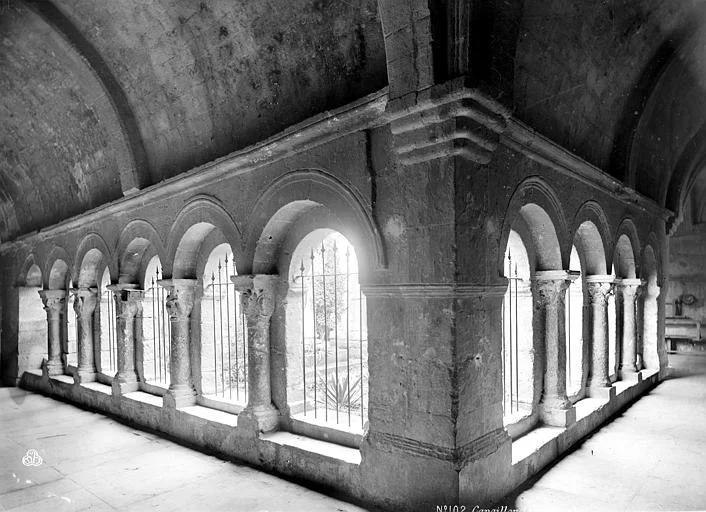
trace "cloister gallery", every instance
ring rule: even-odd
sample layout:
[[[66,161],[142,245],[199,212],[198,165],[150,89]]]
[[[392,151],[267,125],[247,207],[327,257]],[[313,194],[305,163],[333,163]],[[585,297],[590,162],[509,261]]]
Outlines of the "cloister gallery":
[[[78,0],[16,0],[2,8],[0,166],[1,382],[95,410],[223,457],[323,486],[360,503],[392,510],[425,510],[443,503],[497,503],[666,377],[665,331],[676,300],[691,323],[703,320],[706,174],[703,170],[703,4],[653,1],[570,5],[560,2],[371,1],[207,2],[94,3]]]

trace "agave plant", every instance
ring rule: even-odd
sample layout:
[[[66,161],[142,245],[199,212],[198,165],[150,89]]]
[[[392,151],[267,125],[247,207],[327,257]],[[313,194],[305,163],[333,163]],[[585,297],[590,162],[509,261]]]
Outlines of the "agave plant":
[[[334,375],[330,375],[327,382],[324,374],[318,375],[318,385],[319,393],[317,399],[319,403],[330,408],[338,408],[339,411],[347,411],[350,406],[351,410],[357,410],[360,406],[361,391],[360,387],[361,377],[349,380],[348,375],[339,375],[338,384]]]

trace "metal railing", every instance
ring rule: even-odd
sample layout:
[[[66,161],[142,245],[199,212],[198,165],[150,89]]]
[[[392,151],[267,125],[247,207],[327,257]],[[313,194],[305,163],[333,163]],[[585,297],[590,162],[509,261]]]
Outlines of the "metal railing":
[[[150,287],[146,287],[142,311],[143,343],[143,374],[147,382],[167,387],[170,382],[170,349],[171,329],[168,312],[166,306],[167,290],[157,284],[162,277],[161,270],[158,266],[153,275],[145,278]]]
[[[346,423],[349,427],[360,424],[361,429],[366,421],[367,357],[367,328],[365,324],[365,300],[358,283],[358,271],[351,272],[352,258],[356,258],[348,244],[342,257],[334,238],[333,243],[322,243],[320,248],[310,250],[309,261],[301,260],[298,274],[294,279],[301,287],[300,307],[301,347],[301,401],[291,405],[293,412],[299,411],[304,415],[339,425]]]
[[[218,259],[216,267],[211,271],[210,282],[206,283],[201,303],[202,373],[202,394],[207,397],[214,397],[241,403],[247,403],[248,389],[248,366],[247,327],[245,315],[239,294],[229,276],[237,274],[233,255],[226,253],[223,259]]]
[[[100,354],[99,352],[101,373],[112,376],[117,372],[117,350],[116,327],[116,316],[114,299],[112,292],[103,286],[100,298]]]
[[[582,344],[583,332],[583,297],[581,277],[580,276],[570,284],[567,290],[565,303],[566,355],[566,385],[567,393],[572,395],[580,391],[581,383]]]
[[[505,416],[511,416],[519,411],[520,407],[519,394],[519,320],[518,316],[519,306],[518,298],[519,294],[518,286],[521,279],[518,275],[517,264],[512,261],[511,251],[507,252],[505,277],[509,280],[503,303],[502,357],[503,392],[503,408]]]

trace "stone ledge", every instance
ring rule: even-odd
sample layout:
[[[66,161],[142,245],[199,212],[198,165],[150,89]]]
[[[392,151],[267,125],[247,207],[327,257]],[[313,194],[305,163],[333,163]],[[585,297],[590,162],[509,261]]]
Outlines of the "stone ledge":
[[[645,393],[659,381],[659,371],[651,370],[643,373],[641,381],[618,381],[614,385],[618,390],[614,399],[586,398],[575,403],[577,416],[576,422],[566,428],[541,426],[514,441],[512,445],[512,467],[513,479],[511,488],[515,489],[530,477],[538,472],[584,438],[595,431],[611,419],[614,415],[630,405],[630,403]]]
[[[290,426],[289,430],[294,434],[302,436],[352,448],[357,450],[362,442],[363,434],[362,429],[340,425],[341,426],[334,426],[310,417],[305,417],[302,415],[295,415],[290,417]]]
[[[359,465],[361,461],[361,455],[359,450],[294,434],[287,432],[279,431],[260,435],[261,440],[280,445],[298,449],[306,452],[315,453],[322,456],[351,464]]]
[[[95,381],[91,382],[80,384],[81,387],[87,389],[108,395],[112,395],[112,387],[108,385]]]
[[[162,408],[163,402],[162,397],[154,395],[141,391],[133,391],[135,392],[130,392],[123,395],[125,399],[151,405],[157,407]]]
[[[178,411],[213,422],[232,427],[236,427],[237,425],[238,416],[237,415],[197,405],[179,408]]]
[[[477,285],[468,283],[397,283],[395,284],[370,284],[361,286],[361,290],[367,298],[384,298],[427,299],[456,299],[492,296],[503,296],[507,289],[507,284],[481,284]]]
[[[73,385],[74,383],[74,379],[72,376],[66,375],[55,375],[50,377],[50,380],[60,382],[64,384]]]
[[[69,376],[60,376],[59,380],[49,378],[40,371],[24,372],[20,383],[22,388],[128,421],[131,425],[155,431],[186,443],[192,447],[221,455],[229,459],[244,461],[270,471],[303,479],[336,489],[353,498],[362,499],[363,495],[360,489],[360,466],[362,458],[360,450],[310,438],[288,432],[274,432],[253,437],[242,428],[237,427],[237,415],[197,405],[172,410],[162,407],[162,398],[140,391],[131,392],[119,397],[105,392],[107,386],[95,382],[85,385],[75,385]]]

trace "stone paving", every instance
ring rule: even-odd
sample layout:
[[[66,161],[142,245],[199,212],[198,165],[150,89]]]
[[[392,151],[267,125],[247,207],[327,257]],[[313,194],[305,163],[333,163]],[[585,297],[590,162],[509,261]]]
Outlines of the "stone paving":
[[[189,449],[149,433],[131,428],[101,414],[89,412],[56,400],[15,388],[1,388],[0,394],[0,510],[27,511],[110,511],[115,510],[144,511],[321,511],[359,512],[363,509],[271,475]],[[36,450],[37,457],[28,456],[28,450]]]
[[[706,510],[706,392],[706,355],[669,355],[670,365],[673,369],[672,376],[640,399],[622,414],[590,437],[573,452],[553,466],[517,496],[514,506],[523,512],[546,511],[585,511]]]

